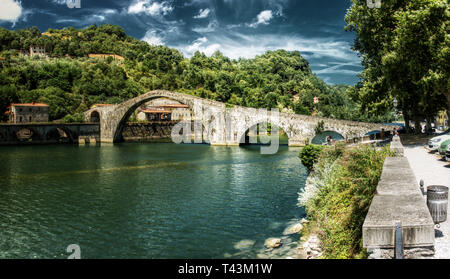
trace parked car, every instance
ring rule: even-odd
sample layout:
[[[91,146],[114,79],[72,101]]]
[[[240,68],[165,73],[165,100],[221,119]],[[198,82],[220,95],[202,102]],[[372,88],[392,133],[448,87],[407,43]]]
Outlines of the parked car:
[[[450,129],[446,129],[448,130],[441,130],[443,131],[439,130],[435,130],[437,131],[434,133],[436,136],[449,135],[450,133]]]
[[[448,140],[443,141],[438,149],[439,154],[444,158],[446,156],[446,152],[449,145],[450,147],[450,139],[446,139]]]
[[[433,138],[428,141],[427,149],[432,152],[437,151],[440,146],[442,143],[442,142],[447,140],[450,139],[450,134],[444,134],[446,135],[441,135]]]
[[[446,131],[446,127],[442,125],[441,125],[437,127],[436,128],[436,132],[440,132],[441,133]]]
[[[447,148],[445,158],[447,162],[450,162],[450,144]]]

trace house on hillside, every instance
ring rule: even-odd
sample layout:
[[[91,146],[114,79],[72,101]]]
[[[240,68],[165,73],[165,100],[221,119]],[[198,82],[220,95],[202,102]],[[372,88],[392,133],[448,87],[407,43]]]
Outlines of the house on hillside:
[[[20,103],[16,104],[12,104],[8,107],[8,111],[5,112],[6,115],[8,115],[9,122],[17,124],[17,123],[48,122],[49,120],[49,105],[42,103]]]
[[[47,57],[48,55],[44,47],[40,46],[32,46],[34,45],[30,46],[29,55],[32,56],[38,56]]]
[[[121,56],[114,54],[88,54],[88,57],[91,58],[108,59],[106,58],[111,57],[115,60],[123,60],[125,59]]]

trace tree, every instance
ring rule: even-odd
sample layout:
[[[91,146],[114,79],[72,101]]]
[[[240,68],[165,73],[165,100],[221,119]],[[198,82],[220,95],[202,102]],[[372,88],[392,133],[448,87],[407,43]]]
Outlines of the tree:
[[[419,103],[413,108],[416,131],[421,129],[419,116],[426,117],[429,127],[433,117],[443,109],[450,110],[450,104],[444,94],[449,94],[450,69],[448,62],[450,58],[449,51],[450,41],[447,32],[448,28],[449,12],[448,5],[443,1],[418,0],[409,2],[406,11],[396,12],[397,27],[395,31],[396,38],[393,42],[391,51],[384,56],[382,65],[385,75],[389,78],[388,82],[393,89],[391,94],[401,99]],[[400,89],[409,89],[407,91]]]
[[[447,34],[449,10],[445,1],[439,0],[417,0],[413,1],[399,0],[384,0],[380,9],[371,9],[367,6],[366,1],[358,0],[352,0],[353,4],[346,16],[346,30],[355,31],[357,36],[353,48],[360,53],[363,59],[364,70],[361,76],[361,80],[356,86],[352,96],[362,104],[362,111],[371,114],[383,115],[393,108],[392,102],[394,98],[398,98],[405,118],[406,126],[409,127],[409,119],[410,115],[415,120],[416,132],[420,131],[420,120],[422,116],[429,118],[433,117],[444,102],[450,107],[449,97],[448,74],[448,55],[449,39]]]

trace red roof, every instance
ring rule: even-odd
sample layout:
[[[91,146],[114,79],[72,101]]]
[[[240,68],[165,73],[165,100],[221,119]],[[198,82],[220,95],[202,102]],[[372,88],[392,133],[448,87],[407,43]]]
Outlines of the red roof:
[[[19,106],[33,106],[44,107],[48,107],[48,105],[43,103],[17,103],[15,104],[11,104],[10,107]]]
[[[160,113],[163,114],[171,114],[171,111],[163,110],[141,110],[143,113],[156,114]]]
[[[157,107],[166,108],[189,108],[189,106],[182,104],[167,104],[165,105],[161,105]]]

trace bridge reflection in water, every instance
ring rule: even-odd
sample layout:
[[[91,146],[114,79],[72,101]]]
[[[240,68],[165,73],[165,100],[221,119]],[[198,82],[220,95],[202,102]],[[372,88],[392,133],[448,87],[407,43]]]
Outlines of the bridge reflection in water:
[[[125,142],[172,142],[171,134],[174,127],[181,121],[169,121],[158,121],[136,122],[129,122],[123,127],[122,134],[122,140]],[[191,121],[191,134],[192,142],[194,142],[195,131],[194,128],[194,123],[195,122]],[[207,139],[204,137],[202,137],[202,143],[207,143]]]

